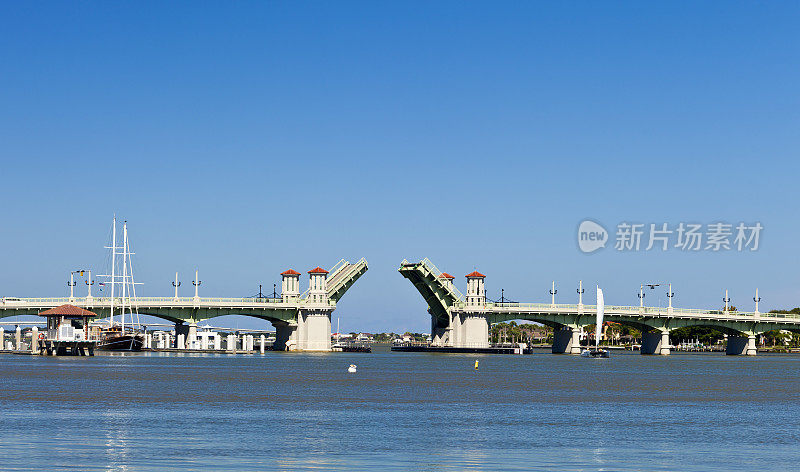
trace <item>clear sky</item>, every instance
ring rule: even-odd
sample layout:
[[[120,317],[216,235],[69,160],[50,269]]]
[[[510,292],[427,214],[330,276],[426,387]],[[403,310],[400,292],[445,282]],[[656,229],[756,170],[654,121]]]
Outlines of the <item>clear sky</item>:
[[[201,296],[253,296],[260,282],[270,287],[287,267],[302,271],[366,256],[371,270],[344,296],[337,310],[344,331],[428,331],[430,322],[421,296],[396,271],[401,260],[428,257],[464,285],[464,275],[476,268],[487,275],[488,296],[547,302],[552,279],[559,289],[557,302],[575,302],[577,280],[604,287],[608,304],[636,304],[639,284],[655,280],[673,282],[675,306],[718,307],[726,287],[735,306],[752,311],[753,290],[759,286],[763,309],[800,306],[798,179],[800,172],[800,3],[796,2],[277,2],[3,2],[0,6],[0,217],[0,296],[64,296],[69,269],[102,266],[112,214],[129,221],[141,294],[166,297],[177,270],[189,295],[194,267],[200,268]],[[665,223],[760,222],[764,227],[758,251],[615,251],[612,244],[591,255],[578,251],[576,226],[588,217],[615,233],[618,222]],[[647,297],[648,304],[666,303],[660,288]],[[240,325],[263,326],[263,322],[244,320]]]

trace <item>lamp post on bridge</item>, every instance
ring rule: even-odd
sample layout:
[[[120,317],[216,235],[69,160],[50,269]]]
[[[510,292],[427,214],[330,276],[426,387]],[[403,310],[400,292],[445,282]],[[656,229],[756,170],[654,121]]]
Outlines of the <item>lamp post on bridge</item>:
[[[178,272],[176,272],[175,277],[175,281],[172,282],[172,286],[174,287],[174,300],[177,301],[179,300],[178,291],[178,287],[180,287],[181,283],[178,279]]]
[[[756,288],[755,296],[753,299],[755,303],[755,310],[754,314],[757,319],[760,316],[759,307],[759,301],[760,303],[761,299],[759,296],[758,288]]]
[[[88,277],[86,281],[85,282],[87,286],[87,301],[89,301],[93,300],[93,297],[91,291],[92,284],[93,286],[95,282],[92,278],[91,274],[91,270],[87,270]]]
[[[673,314],[673,309],[672,300],[674,296],[674,293],[671,288],[671,283],[669,283],[668,286],[668,290],[667,295],[669,303],[668,308],[668,312],[670,315]]]
[[[78,284],[74,279],[74,275],[77,273],[82,277],[87,270],[80,269],[76,270],[70,272],[70,281],[67,283],[70,288],[70,294],[69,298],[71,303],[75,301],[74,292],[74,287]]]
[[[726,288],[725,293],[725,295],[723,299],[724,304],[725,302],[724,310],[725,314],[727,314],[729,310],[730,305],[729,304],[731,299],[730,298],[728,295],[728,291]]]
[[[557,291],[555,288],[555,283],[553,280],[552,285],[552,287],[549,292],[551,295],[551,307],[555,307],[555,296],[557,292]]]
[[[195,288],[195,292],[194,299],[195,301],[199,301],[199,287],[202,283],[199,279],[199,270],[196,270],[195,280],[192,281],[193,284]]]
[[[640,300],[640,309],[643,310],[644,306],[643,304],[645,296],[645,292],[644,294],[643,289],[644,284],[641,284],[640,287],[640,291],[638,295],[637,295]]]
[[[577,290],[577,292],[579,296],[578,305],[578,309],[579,313],[583,313],[583,307],[582,296],[584,292],[584,290],[582,287],[582,280],[579,280],[579,286]]]

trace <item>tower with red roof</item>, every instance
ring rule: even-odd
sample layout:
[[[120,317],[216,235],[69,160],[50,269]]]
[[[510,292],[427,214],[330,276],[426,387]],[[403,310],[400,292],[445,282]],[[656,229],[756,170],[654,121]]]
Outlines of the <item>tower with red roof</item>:
[[[300,293],[299,286],[299,281],[300,273],[291,268],[281,273],[282,279],[282,285],[281,296],[283,301],[287,302],[295,300],[299,297]]]
[[[469,306],[484,306],[486,302],[484,281],[486,276],[476,270],[466,275],[467,281],[467,285],[466,304]]]

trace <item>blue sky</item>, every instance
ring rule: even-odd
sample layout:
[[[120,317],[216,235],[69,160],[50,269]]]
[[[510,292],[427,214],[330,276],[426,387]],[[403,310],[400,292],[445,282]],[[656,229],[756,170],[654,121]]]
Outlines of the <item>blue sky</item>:
[[[129,221],[143,295],[169,295],[175,270],[187,287],[195,267],[201,269],[202,296],[254,295],[260,282],[270,287],[282,270],[332,266],[341,258],[368,258],[371,270],[343,298],[337,310],[344,331],[427,330],[429,323],[421,297],[396,271],[400,260],[428,257],[464,285],[463,275],[476,268],[486,274],[489,296],[531,301],[548,301],[551,280],[557,280],[560,302],[574,301],[577,281],[604,286],[607,304],[636,304],[639,284],[650,280],[672,281],[676,306],[720,306],[723,289],[729,288],[733,305],[752,310],[753,289],[760,287],[763,309],[799,306],[797,180],[800,143],[800,5],[796,2],[584,2],[7,2],[0,5],[0,142],[2,215],[0,293],[5,296],[63,296],[69,269],[101,265],[112,214]],[[576,227],[588,217],[612,230],[618,222],[761,222],[764,228],[758,252],[620,252],[607,248],[589,256],[577,251]]]

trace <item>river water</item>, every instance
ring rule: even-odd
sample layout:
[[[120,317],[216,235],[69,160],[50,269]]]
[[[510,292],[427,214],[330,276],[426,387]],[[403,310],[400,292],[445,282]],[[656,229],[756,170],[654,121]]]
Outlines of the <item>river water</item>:
[[[265,355],[198,355],[155,353],[52,358],[0,355],[0,470],[351,470],[644,470],[661,471],[798,470],[800,459],[800,355],[760,355],[754,358],[728,357],[721,354],[675,354],[663,357],[614,352],[611,359],[589,359],[543,352],[525,356],[394,353],[379,348],[372,354],[269,353]],[[359,365],[357,374],[346,373],[350,362]]]

